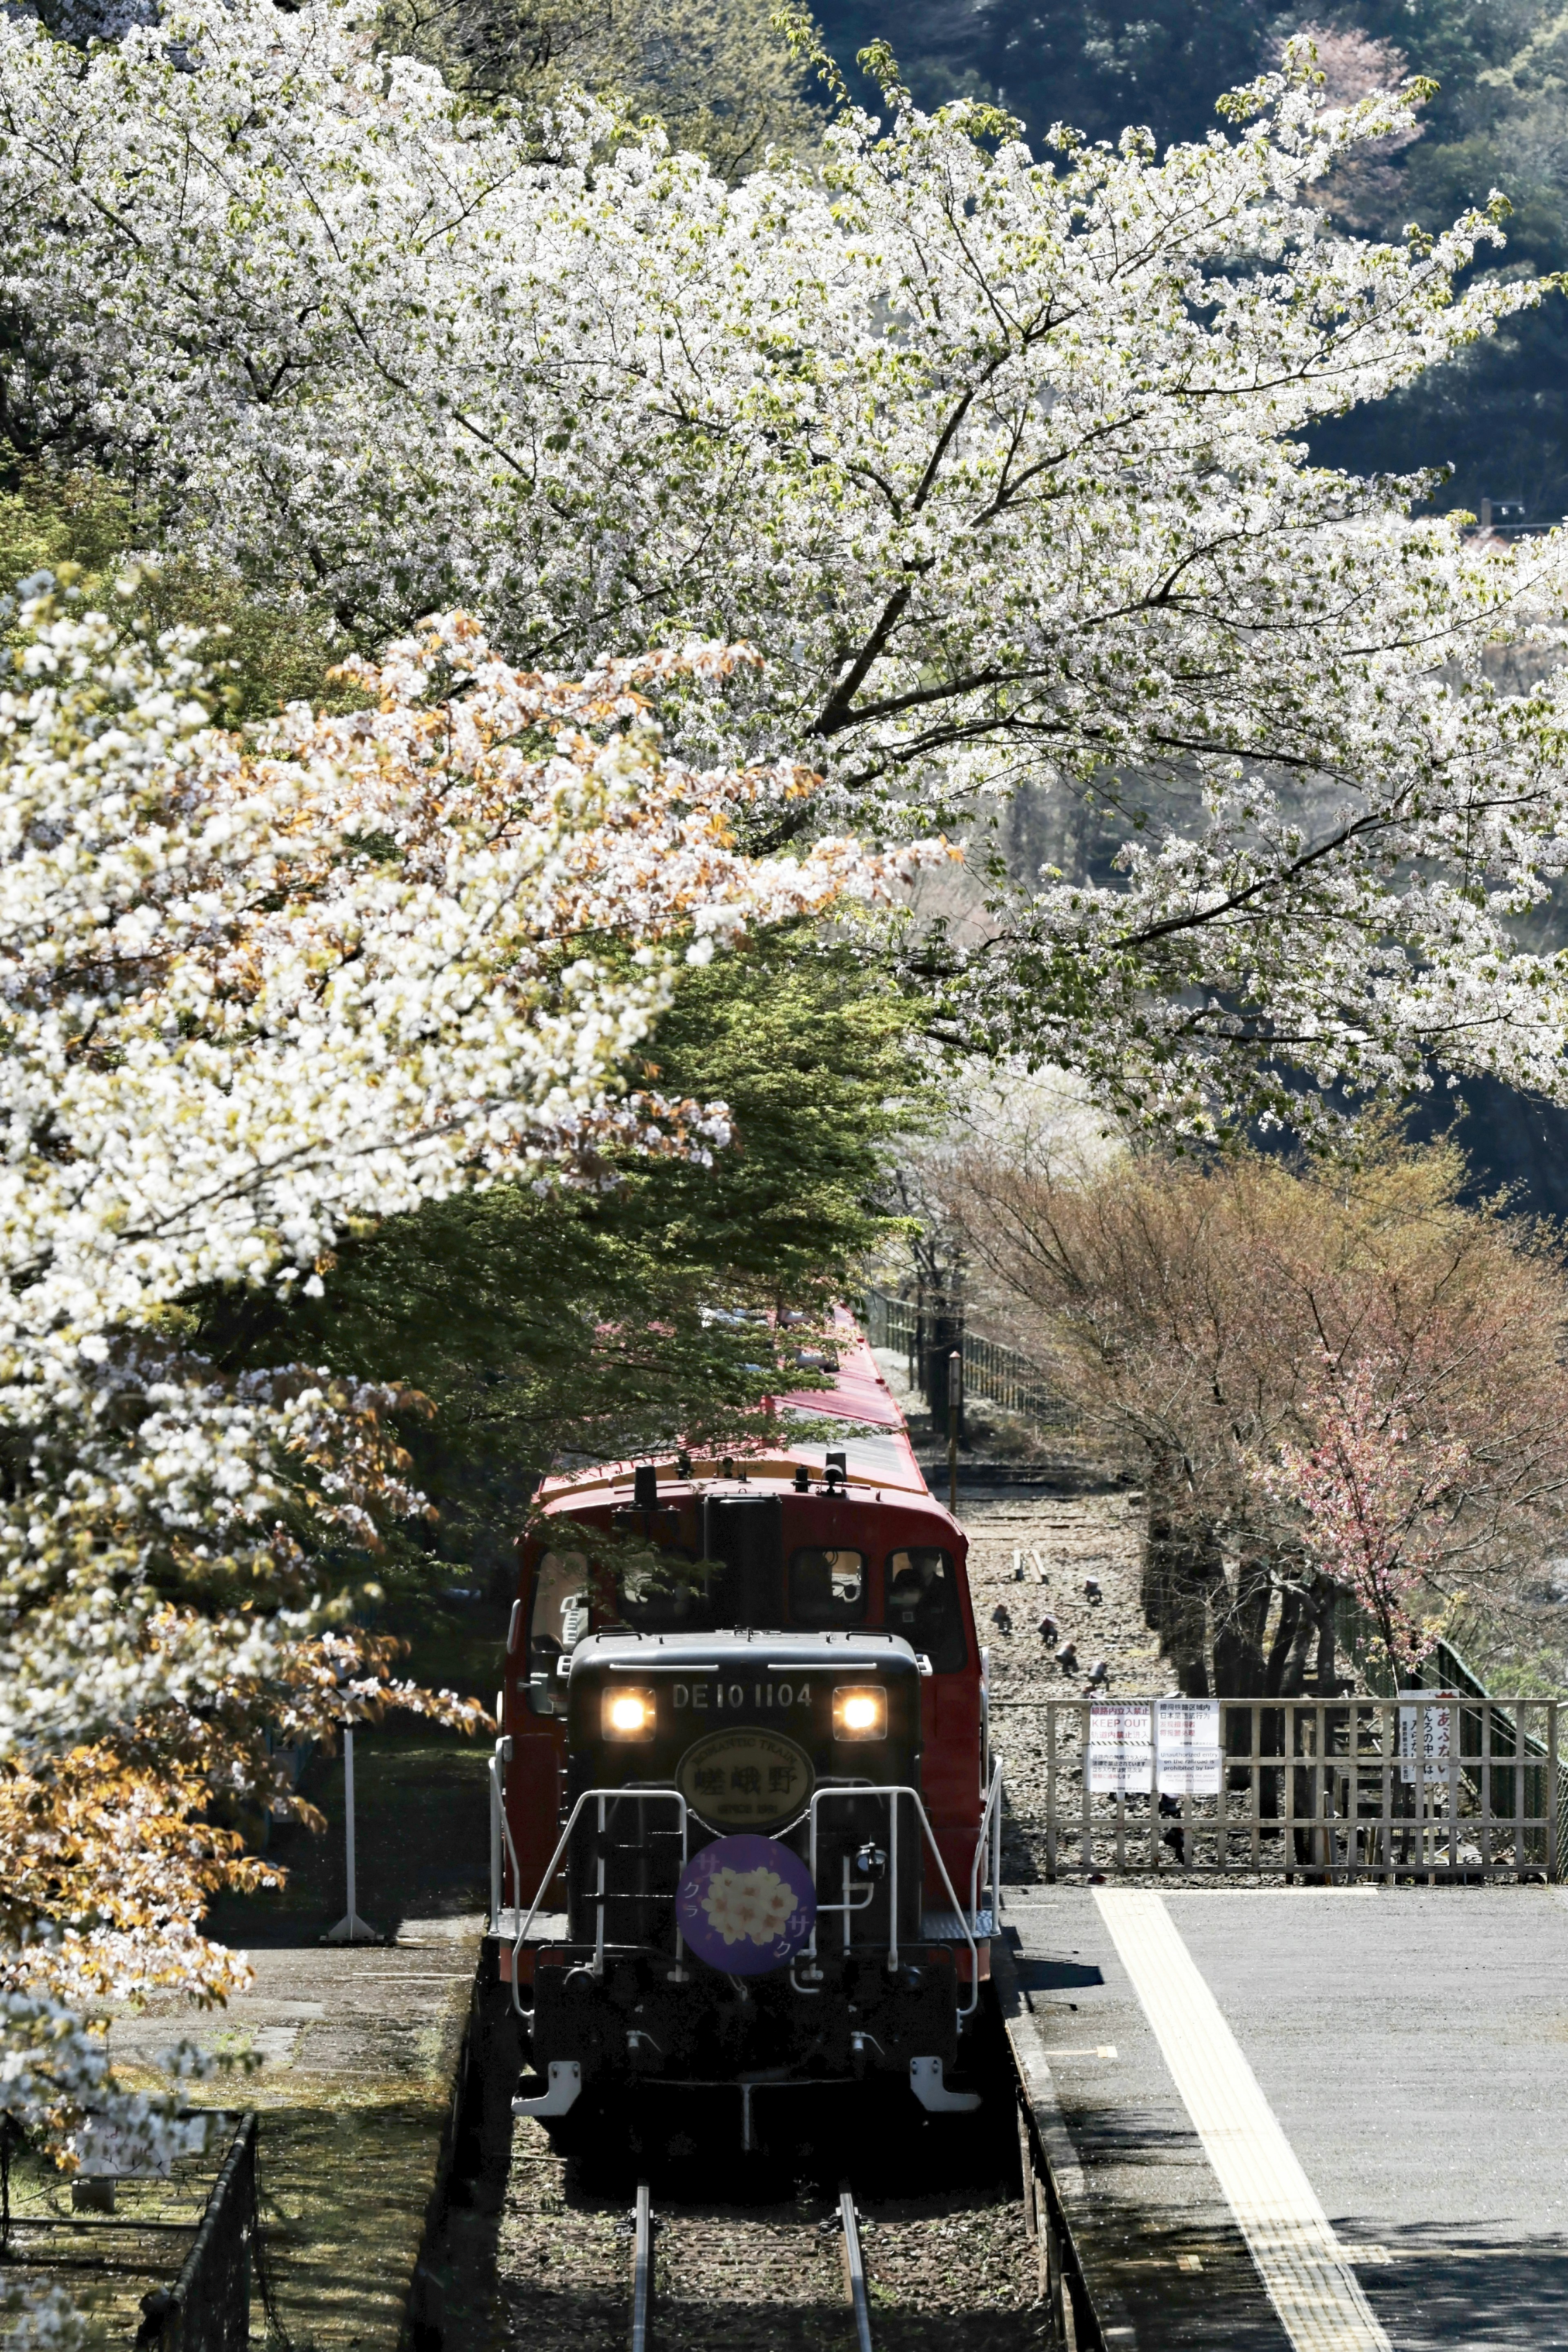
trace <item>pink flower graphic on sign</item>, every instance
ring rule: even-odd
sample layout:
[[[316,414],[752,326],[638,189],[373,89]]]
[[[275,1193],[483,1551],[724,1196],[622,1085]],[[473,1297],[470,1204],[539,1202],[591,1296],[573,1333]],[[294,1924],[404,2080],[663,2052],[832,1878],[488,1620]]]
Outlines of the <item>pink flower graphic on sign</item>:
[[[758,1945],[768,1945],[779,1936],[797,1906],[797,1896],[774,1870],[763,1867],[742,1872],[725,1867],[712,1875],[701,1905],[713,1929],[729,1946],[747,1938]]]

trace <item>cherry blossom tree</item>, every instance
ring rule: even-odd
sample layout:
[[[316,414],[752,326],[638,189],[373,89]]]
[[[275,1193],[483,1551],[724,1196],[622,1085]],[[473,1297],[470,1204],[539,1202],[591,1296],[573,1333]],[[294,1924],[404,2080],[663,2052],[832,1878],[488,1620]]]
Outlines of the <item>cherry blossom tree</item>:
[[[927,1181],[966,1258],[969,1295],[983,1323],[1025,1353],[1042,1386],[1071,1398],[1089,1432],[1137,1468],[1148,1496],[1143,1604],[1188,1692],[1268,1697],[1338,1688],[1336,1603],[1348,1591],[1362,1607],[1393,1664],[1412,1664],[1435,1621],[1505,1656],[1530,1625],[1529,1591],[1568,1522],[1568,1376],[1560,1348],[1567,1295],[1561,1246],[1489,1207],[1464,1205],[1464,1162],[1453,1145],[1407,1150],[1386,1135],[1356,1164],[1291,1167],[1244,1151],[1208,1162],[1119,1150],[1067,1122],[1006,1133],[996,1115],[975,1124],[970,1147],[931,1162]]]
[[[1451,1528],[1471,1464],[1470,1450],[1458,1435],[1420,1440],[1409,1423],[1410,1407],[1426,1401],[1390,1390],[1388,1360],[1363,1360],[1344,1368],[1327,1359],[1319,1394],[1307,1408],[1316,1430],[1310,1446],[1286,1444],[1268,1476],[1268,1489],[1300,1514],[1299,1540],[1308,1559],[1331,1584],[1350,1597],[1373,1627],[1384,1656],[1401,1684],[1409,1681],[1436,1640],[1434,1623],[1415,1614],[1422,1599],[1431,1601],[1431,1578],[1451,1550]]]
[[[1042,157],[985,108],[915,109],[884,55],[885,124],[841,104],[823,178],[767,170],[730,187],[703,163],[565,100],[545,125],[463,106],[427,67],[377,57],[353,7],[240,5],[178,14],[85,59],[22,19],[0,30],[5,424],[21,451],[92,452],[122,469],[178,536],[278,596],[319,599],[365,644],[455,602],[494,615],[510,658],[571,668],[669,633],[748,639],[770,653],[755,692],[671,709],[672,742],[691,759],[811,757],[831,793],[758,813],[763,840],[821,824],[927,825],[1019,783],[1107,796],[1125,821],[1121,874],[1001,890],[968,937],[926,944],[955,1036],[1075,1067],[1122,1109],[1188,1128],[1259,1108],[1310,1117],[1280,1070],[1362,1087],[1420,1085],[1427,1058],[1562,1092],[1564,975],[1511,935],[1564,858],[1559,542],[1474,551],[1453,520],[1410,514],[1421,480],[1358,480],[1310,463],[1306,440],[1319,422],[1406,385],[1552,289],[1494,274],[1459,283],[1479,249],[1502,240],[1503,202],[1393,245],[1332,234],[1315,197],[1338,163],[1415,133],[1422,85],[1326,105],[1308,44],[1222,106],[1227,127],[1161,155],[1136,129],[1111,149],[1062,131]],[[1543,647],[1537,688],[1499,693],[1487,667],[1505,643]]]
[[[395,1702],[472,1725],[477,1707],[393,1680],[395,1643],[353,1631],[328,1585],[325,1548],[373,1555],[388,1518],[421,1510],[397,1428],[420,1398],[292,1363],[226,1377],[183,1342],[177,1301],[198,1285],[320,1285],[335,1239],[352,1221],[500,1182],[567,1181],[602,1148],[701,1154],[724,1139],[723,1108],[626,1091],[621,1066],[668,996],[676,970],[754,926],[819,915],[901,887],[923,853],[876,859],[826,836],[798,856],[747,856],[735,837],[760,805],[791,806],[816,785],[795,766],[697,771],[668,756],[648,695],[674,682],[718,695],[752,657],[714,646],[604,663],[580,682],[518,672],[458,615],[349,667],[363,707],[335,717],[296,707],[252,738],[215,726],[205,653],[178,630],[155,640],[44,592],[25,602],[0,711],[0,965],[8,1047],[0,1083],[0,2075],[8,2106],[59,2137],[95,2110],[153,2139],[175,2128],[165,2108],[115,2094],[79,2005],[162,1986],[221,2000],[244,1969],[196,1928],[211,1892],[268,1876],[205,1811],[214,1798],[282,1797],[264,1735],[300,1741]]]

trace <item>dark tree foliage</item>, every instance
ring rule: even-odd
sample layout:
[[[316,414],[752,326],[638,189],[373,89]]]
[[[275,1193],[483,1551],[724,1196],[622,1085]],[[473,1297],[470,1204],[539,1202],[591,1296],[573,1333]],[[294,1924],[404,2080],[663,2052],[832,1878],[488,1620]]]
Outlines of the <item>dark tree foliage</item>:
[[[1541,0],[1358,0],[1330,19],[1397,44],[1412,70],[1430,75],[1441,87],[1427,107],[1426,133],[1383,176],[1381,196],[1354,225],[1370,233],[1395,238],[1409,221],[1435,228],[1501,189],[1513,205],[1503,252],[1483,252],[1478,266],[1544,278],[1568,265],[1568,17]],[[1479,511],[1482,500],[1521,502],[1531,525],[1557,523],[1568,509],[1568,304],[1550,295],[1537,311],[1521,316],[1460,362],[1435,371],[1400,397],[1349,416],[1320,436],[1315,455],[1363,472],[1439,465],[1450,470],[1432,503]]]
[[[931,107],[962,94],[998,102],[1023,119],[1037,141],[1059,121],[1094,138],[1115,139],[1127,123],[1147,124],[1163,142],[1202,135],[1218,123],[1213,109],[1218,94],[1258,71],[1271,16],[1244,0],[1152,0],[1138,7],[1096,6],[1079,0],[986,0],[973,8],[955,0],[921,0],[891,16],[877,0],[834,0],[817,10],[828,47],[844,61],[874,38],[889,37],[918,103]],[[874,89],[865,84],[857,93],[877,111],[880,104]]]
[[[910,1034],[912,1006],[866,969],[850,947],[781,935],[688,972],[649,1048],[646,1076],[671,1093],[730,1105],[735,1140],[711,1161],[627,1160],[581,1188],[509,1185],[393,1219],[342,1246],[321,1299],[286,1305],[272,1291],[226,1290],[190,1302],[195,1339],[230,1369],[300,1359],[345,1374],[405,1381],[430,1399],[435,1413],[408,1435],[417,1478],[441,1515],[428,1539],[444,1560],[504,1571],[536,1475],[558,1460],[619,1458],[672,1442],[721,1443],[760,1433],[758,1406],[783,1384],[770,1313],[820,1313],[856,1289],[865,1258],[893,1229],[883,1199],[894,1139],[919,1116],[925,1083]],[[789,1386],[811,1385],[810,1375],[789,1369]]]

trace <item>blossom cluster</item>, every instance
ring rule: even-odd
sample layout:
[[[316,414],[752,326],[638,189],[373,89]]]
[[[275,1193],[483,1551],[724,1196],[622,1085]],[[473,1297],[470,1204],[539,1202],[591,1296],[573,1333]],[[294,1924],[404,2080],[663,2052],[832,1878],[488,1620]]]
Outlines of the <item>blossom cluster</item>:
[[[1448,1549],[1474,1464],[1473,1449],[1459,1433],[1416,1429],[1414,1411],[1424,1402],[1414,1389],[1400,1392],[1397,1366],[1378,1356],[1348,1367],[1325,1355],[1315,1410],[1315,1443],[1283,1446],[1267,1482],[1274,1496],[1299,1516],[1297,1537],[1308,1564],[1353,1600],[1402,1686],[1412,1680],[1437,1638],[1438,1619],[1417,1612],[1433,1599],[1432,1573]]]
[[[367,20],[333,0],[287,11],[243,0],[180,11],[82,61],[20,18],[0,26],[0,282],[18,330],[4,360],[6,412],[30,443],[130,461],[190,543],[279,595],[318,595],[369,642],[447,603],[495,615],[509,658],[570,668],[660,635],[736,637],[768,648],[768,675],[752,695],[685,698],[670,740],[694,759],[813,757],[830,793],[765,813],[763,838],[841,822],[847,802],[917,833],[982,794],[1025,785],[1107,808],[1120,873],[1024,878],[937,954],[956,1037],[1064,1064],[1139,1115],[1192,1126],[1285,1097],[1279,1068],[1354,1087],[1422,1082],[1426,1059],[1561,1090],[1563,975],[1515,944],[1513,926],[1563,867],[1562,689],[1495,690],[1499,647],[1532,642],[1550,670],[1564,585],[1558,541],[1482,550],[1450,519],[1411,516],[1423,480],[1353,479],[1310,460],[1321,424],[1455,358],[1549,289],[1468,264],[1503,236],[1501,199],[1394,245],[1333,234],[1314,198],[1335,166],[1415,134],[1422,86],[1325,104],[1306,42],[1224,106],[1225,128],[1162,154],[1135,129],[1112,149],[1059,129],[1043,155],[984,107],[921,113],[884,64],[886,122],[843,107],[820,177],[768,169],[731,185],[655,134],[616,141],[586,100],[543,126],[461,106],[429,68],[375,54]]]
[[[755,927],[900,889],[926,852],[876,857],[829,836],[797,856],[750,856],[737,844],[759,807],[808,799],[816,782],[795,765],[698,770],[667,756],[649,692],[720,692],[752,656],[717,645],[605,662],[579,681],[516,671],[463,615],[445,615],[345,674],[362,707],[332,717],[299,706],[248,737],[215,725],[202,649],[178,630],[155,642],[41,587],[22,606],[11,673],[0,693],[0,992],[8,1045],[0,1085],[0,1989],[35,2041],[58,2003],[171,1989],[218,2000],[244,1972],[195,1928],[212,1891],[268,1877],[206,1809],[290,1801],[267,1758],[267,1735],[294,1744],[396,1703],[472,1724],[476,1706],[392,1680],[395,1642],[350,1630],[322,1597],[322,1545],[373,1550],[387,1517],[420,1510],[397,1428],[424,1402],[393,1385],[340,1380],[303,1364],[226,1376],[182,1339],[180,1299],[211,1285],[319,1284],[343,1227],[476,1186],[570,1175],[596,1145],[701,1153],[724,1138],[723,1109],[628,1092],[622,1067],[668,999],[679,963]],[[13,2070],[19,2102],[43,2125],[113,2097],[84,2058],[46,2099],[31,2060]]]

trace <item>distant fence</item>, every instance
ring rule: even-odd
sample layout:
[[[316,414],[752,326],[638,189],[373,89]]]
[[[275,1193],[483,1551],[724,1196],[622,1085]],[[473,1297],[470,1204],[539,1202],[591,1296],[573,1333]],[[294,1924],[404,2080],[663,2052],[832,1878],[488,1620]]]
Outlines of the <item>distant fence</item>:
[[[250,2332],[251,2273],[258,2210],[257,2147],[258,2117],[253,2111],[243,2116],[209,2198],[174,2290],[145,2299],[147,2317],[136,2341],[142,2346],[155,2345],[160,2352],[247,2352]]]
[[[965,1398],[980,1398],[1020,1415],[1038,1427],[1069,1434],[1080,1426],[1073,1407],[1041,1382],[1037,1370],[1017,1350],[969,1330],[962,1314],[945,1301],[923,1305],[874,1288],[868,1292],[868,1337],[871,1346],[904,1355],[911,1385],[925,1394],[939,1425],[945,1421],[946,1355],[956,1347],[963,1352]],[[930,1369],[935,1358],[941,1359],[940,1377]]]
[[[1556,1878],[1568,1882],[1568,1759],[1559,1748],[1550,1748],[1540,1732],[1525,1729],[1521,1753],[1533,1763],[1554,1772],[1557,1787]],[[1447,1642],[1438,1641],[1415,1678],[1419,1683],[1460,1693],[1510,1709],[1518,1702],[1493,1701],[1486,1686]],[[1505,1713],[1497,1728],[1500,1740],[1508,1738],[1510,1717]]]
[[[1479,1698],[1452,1692],[1397,1699],[1161,1701],[999,1701],[1000,1743],[1006,1769],[1007,1727],[1023,1709],[1045,1719],[1018,1757],[1016,1794],[1033,1780],[1032,1811],[1014,1811],[1012,1827],[1042,1840],[1047,1877],[1065,1872],[1300,1876],[1334,1883],[1564,1878],[1568,1818],[1557,1700]]]

